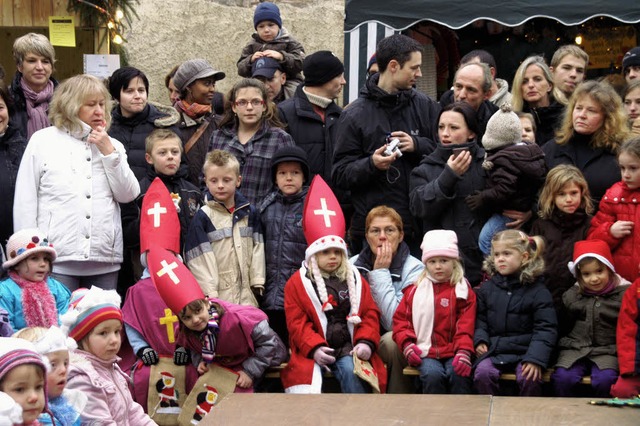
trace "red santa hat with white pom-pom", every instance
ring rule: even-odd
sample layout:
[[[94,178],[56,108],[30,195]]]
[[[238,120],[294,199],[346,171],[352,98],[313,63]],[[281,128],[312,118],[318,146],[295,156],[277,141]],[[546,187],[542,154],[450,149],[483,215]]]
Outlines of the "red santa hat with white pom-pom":
[[[343,238],[345,234],[345,220],[339,202],[326,182],[317,174],[312,181],[306,198],[303,213],[303,232],[309,245],[305,253],[305,263],[312,273],[322,304],[323,311],[332,310],[332,305],[326,290],[326,286],[316,259],[315,254],[330,248],[339,248],[343,253],[343,260],[350,269],[350,273],[346,275],[351,307],[347,320],[354,325],[361,322],[358,312],[360,303],[360,295],[356,290],[354,273],[357,273],[348,260],[347,246]]]

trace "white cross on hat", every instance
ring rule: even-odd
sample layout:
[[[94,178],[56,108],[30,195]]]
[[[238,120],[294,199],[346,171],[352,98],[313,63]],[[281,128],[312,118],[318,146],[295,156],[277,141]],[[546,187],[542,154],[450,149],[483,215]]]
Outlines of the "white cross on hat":
[[[314,215],[323,216],[324,220],[324,223],[327,228],[331,228],[331,222],[330,217],[332,216],[336,216],[336,212],[328,209],[326,199],[324,198],[320,198],[321,209],[319,209],[313,210]]]
[[[154,228],[156,228],[160,227],[160,215],[163,214],[167,213],[167,209],[166,208],[161,206],[162,205],[158,202],[154,202],[154,207],[147,210],[147,215],[153,215],[154,217]]]
[[[168,274],[169,277],[173,282],[176,285],[180,283],[180,281],[178,277],[172,270],[178,268],[178,264],[175,261],[170,264],[168,264],[166,260],[163,260],[159,263],[164,267],[155,274],[159,277],[160,277],[166,274]]]

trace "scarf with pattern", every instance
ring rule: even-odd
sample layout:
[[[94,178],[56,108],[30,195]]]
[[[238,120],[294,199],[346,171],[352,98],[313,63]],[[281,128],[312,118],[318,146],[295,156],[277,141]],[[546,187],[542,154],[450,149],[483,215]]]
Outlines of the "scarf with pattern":
[[[205,363],[209,364],[214,361],[217,335],[219,331],[219,315],[214,306],[210,306],[209,311],[209,320],[207,326],[200,336],[201,344],[202,342],[202,358]]]

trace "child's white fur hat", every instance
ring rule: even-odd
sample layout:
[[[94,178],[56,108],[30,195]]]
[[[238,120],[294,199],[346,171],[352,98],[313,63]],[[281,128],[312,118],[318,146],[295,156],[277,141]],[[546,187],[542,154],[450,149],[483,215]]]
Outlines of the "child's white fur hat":
[[[50,254],[52,262],[56,259],[57,255],[56,251],[50,243],[44,233],[35,228],[28,228],[16,232],[8,240],[6,248],[6,253],[7,259],[2,266],[6,270],[16,265],[23,260],[32,255],[39,252],[44,252]]]

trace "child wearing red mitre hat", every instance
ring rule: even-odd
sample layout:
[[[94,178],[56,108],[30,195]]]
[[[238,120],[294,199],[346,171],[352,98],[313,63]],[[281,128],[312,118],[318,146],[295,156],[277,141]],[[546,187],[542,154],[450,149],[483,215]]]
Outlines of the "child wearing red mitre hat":
[[[371,295],[368,283],[348,261],[346,245],[342,237],[345,230],[344,218],[337,199],[322,178],[315,176],[306,199],[303,217],[303,229],[309,246],[306,251],[303,266],[288,281],[285,287],[285,309],[291,352],[291,358],[281,375],[286,393],[321,393],[322,383],[322,370],[330,370],[337,379],[344,393],[371,393],[371,386],[354,374],[354,354],[359,359],[370,362],[377,377],[380,391],[384,393],[386,386],[386,369],[376,351],[380,340],[379,311]]]

